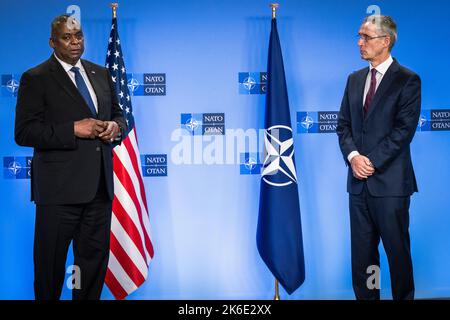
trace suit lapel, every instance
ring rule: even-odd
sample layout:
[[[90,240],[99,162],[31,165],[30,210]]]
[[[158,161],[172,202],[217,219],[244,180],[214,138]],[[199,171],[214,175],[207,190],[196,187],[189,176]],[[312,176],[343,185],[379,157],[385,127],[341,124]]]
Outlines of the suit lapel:
[[[64,69],[52,54],[50,61],[50,68],[52,76],[53,76],[58,84],[77,102],[86,104],[87,109],[88,107],[86,103],[76,87]]]
[[[368,119],[376,108],[386,97],[386,91],[390,88],[393,81],[396,77],[396,74],[399,69],[399,65],[397,61],[395,60],[394,60],[384,76],[376,91],[368,112],[365,119],[366,120]]]
[[[97,118],[100,119],[103,112],[103,105],[101,102],[101,94],[100,96],[101,91],[101,87],[99,84],[98,80],[98,76],[95,70],[87,63],[83,60],[81,60],[81,62],[85,70],[91,84],[94,90],[95,94],[97,98],[98,115]]]

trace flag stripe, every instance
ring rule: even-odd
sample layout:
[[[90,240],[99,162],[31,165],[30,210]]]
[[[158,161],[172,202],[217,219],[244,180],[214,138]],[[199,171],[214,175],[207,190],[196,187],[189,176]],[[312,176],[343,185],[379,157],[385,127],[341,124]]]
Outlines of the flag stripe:
[[[137,287],[134,283],[130,278],[112,252],[110,253],[109,262],[109,268],[112,274],[114,275],[118,282],[125,292],[130,293],[137,289]]]
[[[145,239],[144,233],[140,221],[138,217],[137,210],[126,189],[114,173],[114,186],[116,191],[116,197],[123,207],[137,228],[142,239]],[[144,251],[147,257],[149,254],[144,246]]]
[[[146,256],[144,251],[142,239],[136,226],[123,207],[116,197],[113,202],[113,215],[114,213],[113,219],[111,223],[111,231],[117,235],[117,228],[116,224],[120,224],[122,228],[133,242],[133,243],[139,252],[142,257],[142,259],[146,260]]]
[[[127,232],[120,223],[116,217],[122,215],[115,212],[113,208],[112,222],[112,226],[111,230],[114,236],[130,258],[134,261],[134,263],[138,268],[144,277],[147,275],[148,264],[145,260],[145,254],[143,253],[142,242],[137,242],[141,245],[139,249],[136,245],[136,241],[129,236]]]
[[[124,169],[119,171],[122,174],[117,174],[117,177],[125,188],[128,190],[128,194],[134,205],[135,206],[140,224],[143,226],[144,240],[149,239],[147,232],[146,227],[142,220],[147,216],[146,212],[142,213],[143,206],[142,205],[142,200],[139,193],[140,191],[137,185],[138,185],[137,180],[139,180],[136,176],[136,174],[133,169],[128,171],[124,168],[130,168],[131,162],[127,152],[119,152],[115,153],[120,155],[115,158],[115,165]],[[150,260],[152,257],[146,257],[146,260]],[[143,218],[143,214],[146,216]],[[149,249],[147,247],[147,252]]]
[[[143,188],[143,184],[141,189],[141,183],[143,181],[138,177],[142,176],[141,172],[136,170],[136,166],[134,165],[129,153],[128,154],[128,149],[124,149],[123,147],[119,147],[115,149],[116,156],[117,154],[119,160],[124,168],[133,168],[132,170],[128,170],[127,172],[132,185],[135,187],[134,189],[136,196],[136,198],[139,202],[139,206],[144,209],[144,217],[148,217],[147,210],[146,206],[144,204],[146,203],[145,198],[145,194]],[[130,134],[125,141],[131,140]],[[137,167],[140,168],[140,164],[138,164]]]
[[[139,177],[143,176],[142,171],[142,167],[140,157],[138,150],[138,145],[136,129],[129,133],[129,141],[132,147],[132,148],[135,152],[136,160],[138,164],[137,168],[139,171]],[[137,181],[139,181],[139,186],[141,190],[141,192],[143,203],[146,209],[147,216],[143,218],[144,226],[144,227],[149,235],[151,234],[151,228],[149,219],[149,215],[148,211],[145,191],[143,183],[143,181],[141,178]],[[152,258],[153,258],[153,247],[150,239],[149,239],[147,247],[149,251]]]
[[[139,202],[139,207],[143,212],[138,212],[141,222],[144,226],[144,229],[148,232],[148,216],[146,206],[145,192],[143,188],[142,179],[139,179],[142,175],[140,171],[136,171],[136,167],[140,168],[140,165],[135,165],[129,153],[127,149],[122,146],[117,148],[116,154],[120,160],[121,164],[124,168],[130,168],[127,171],[128,175],[125,175],[128,184],[133,184],[134,188],[135,197],[132,198],[135,199]],[[131,138],[129,135],[124,143],[125,146]],[[126,185],[122,179],[120,180]]]
[[[130,142],[131,141],[127,139],[123,144],[125,146],[132,161],[131,160],[135,172],[141,172],[137,165],[138,161],[133,147],[132,146]],[[144,234],[145,238],[145,243],[147,250],[150,254],[151,257],[153,257],[153,248],[149,237],[147,233]],[[142,219],[142,215],[139,215],[139,218],[142,225],[146,226]],[[140,183],[140,188],[143,189],[143,184],[141,180]],[[145,218],[148,219],[148,216]]]
[[[122,287],[115,276],[113,274],[109,268],[108,268],[105,279],[105,281],[115,298],[115,299],[120,300],[124,299],[128,294]]]
[[[136,266],[134,262],[120,244],[112,232],[111,234],[111,247],[115,254],[116,258],[121,265],[127,265],[127,268],[124,270],[136,286],[140,285],[146,280],[141,272]]]
[[[141,161],[140,160],[139,153],[135,151],[139,150],[138,146],[138,142],[136,129],[135,129],[130,132],[129,136],[130,140],[129,141],[131,144],[136,156],[136,160],[138,164],[138,173],[139,171],[141,177],[143,176],[142,171]],[[144,188],[143,181],[141,180],[139,181],[142,197],[143,195],[144,204],[147,213],[149,212],[147,206],[146,196]]]

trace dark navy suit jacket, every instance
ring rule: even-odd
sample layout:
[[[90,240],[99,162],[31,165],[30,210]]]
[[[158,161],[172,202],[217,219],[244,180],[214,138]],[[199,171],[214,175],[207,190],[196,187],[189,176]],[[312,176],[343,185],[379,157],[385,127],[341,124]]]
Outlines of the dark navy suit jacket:
[[[348,79],[339,114],[337,132],[341,150],[346,162],[349,154],[355,150],[368,157],[376,169],[374,174],[367,179],[367,186],[371,195],[379,197],[386,197],[409,196],[418,190],[410,153],[410,144],[414,136],[420,115],[421,101],[421,81],[418,75],[402,66],[394,59],[379,85],[371,104],[367,116],[363,117],[363,99],[365,83],[369,71],[368,67],[351,74]],[[350,165],[348,169],[347,191],[352,194],[361,194],[365,181],[357,180],[353,175]]]
[[[34,147],[31,174],[32,200],[41,205],[77,204],[90,202],[96,194],[98,187],[101,169],[103,167],[109,199],[113,200],[113,177],[112,152],[113,144],[103,142],[99,139],[82,139],[74,136],[74,121],[82,120],[93,116],[87,104],[59,62],[52,54],[50,59],[36,67],[25,72],[22,76],[17,99],[15,126],[15,139],[18,145]],[[109,72],[103,67],[82,59],[81,61],[97,96],[98,106],[98,120],[115,120],[122,129],[126,127]]]

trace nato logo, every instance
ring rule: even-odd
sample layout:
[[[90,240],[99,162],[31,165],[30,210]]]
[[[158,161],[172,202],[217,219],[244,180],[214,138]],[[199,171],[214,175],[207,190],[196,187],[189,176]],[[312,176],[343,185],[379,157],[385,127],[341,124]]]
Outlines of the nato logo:
[[[181,127],[188,131],[192,135],[225,135],[225,113],[202,113],[192,114],[182,113],[181,116]]]
[[[3,74],[2,76],[1,74],[1,96],[4,97],[17,97],[17,93],[19,88],[20,81],[19,83],[20,75],[7,74]]]
[[[261,175],[264,182],[275,187],[282,187],[287,186],[293,183],[297,183],[297,175],[294,160],[294,141],[292,135],[293,131],[290,127],[282,125],[275,125],[265,130],[264,137],[265,152]]]
[[[417,127],[417,131],[450,131],[450,109],[434,109],[430,110],[422,110]]]
[[[147,155],[141,155],[141,161],[143,176],[146,177],[156,177],[167,176],[167,154],[151,154]]]
[[[166,73],[145,73],[143,74],[131,73],[127,74],[128,84],[128,88],[131,95],[136,96],[166,96]]]
[[[251,153],[245,152],[247,153],[241,153],[240,156],[240,174],[243,175],[259,175],[261,172],[261,167],[260,158],[258,153]]]
[[[297,133],[335,133],[336,131],[338,119],[338,111],[320,111],[318,112],[297,112]]]
[[[13,157],[9,156],[3,158],[3,167],[4,179],[30,179],[31,175],[30,176],[32,157]]]
[[[181,114],[181,127],[187,130],[190,134],[195,135],[202,135],[202,126],[203,114],[188,114],[185,113]]]
[[[239,72],[239,94],[265,94],[266,92],[267,76],[267,72]]]

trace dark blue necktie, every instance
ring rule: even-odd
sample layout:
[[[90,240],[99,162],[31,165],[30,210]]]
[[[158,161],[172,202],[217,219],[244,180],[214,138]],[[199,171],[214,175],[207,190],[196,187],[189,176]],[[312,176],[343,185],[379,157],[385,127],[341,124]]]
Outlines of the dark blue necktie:
[[[80,72],[78,67],[72,67],[71,70],[75,75],[75,79],[76,85],[80,93],[83,97],[90,109],[95,118],[96,116],[97,118],[97,112],[95,108],[95,106],[92,99],[87,86]]]

